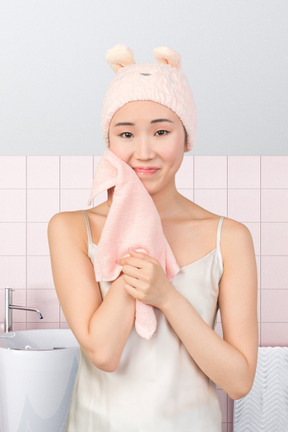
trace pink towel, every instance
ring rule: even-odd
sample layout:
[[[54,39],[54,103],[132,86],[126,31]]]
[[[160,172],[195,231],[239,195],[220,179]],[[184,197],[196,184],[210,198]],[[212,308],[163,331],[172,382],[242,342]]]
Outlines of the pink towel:
[[[122,266],[116,263],[119,258],[129,256],[128,248],[145,253],[157,259],[165,272],[169,281],[181,270],[164,235],[159,214],[153,200],[134,170],[114,153],[108,149],[104,153],[96,169],[88,205],[91,205],[93,198],[100,193],[115,186],[112,203],[95,253],[94,266],[96,281],[111,281],[116,279],[121,272]],[[139,335],[147,339],[152,336],[156,328],[156,317],[152,306],[136,301],[136,309],[135,328]]]

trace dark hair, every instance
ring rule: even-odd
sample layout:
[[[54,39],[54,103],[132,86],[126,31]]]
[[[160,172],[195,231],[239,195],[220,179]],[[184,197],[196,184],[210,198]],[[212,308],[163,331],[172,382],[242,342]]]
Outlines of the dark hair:
[[[183,124],[185,135],[185,142],[184,143],[186,147],[188,140],[188,135],[185,127]]]

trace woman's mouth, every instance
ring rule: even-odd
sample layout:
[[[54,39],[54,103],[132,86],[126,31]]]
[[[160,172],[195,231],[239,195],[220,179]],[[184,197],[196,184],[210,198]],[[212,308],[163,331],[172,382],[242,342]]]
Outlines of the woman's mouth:
[[[159,169],[160,168],[155,168],[149,167],[145,168],[143,167],[135,167],[133,168],[137,174],[146,175],[152,175],[156,173]]]

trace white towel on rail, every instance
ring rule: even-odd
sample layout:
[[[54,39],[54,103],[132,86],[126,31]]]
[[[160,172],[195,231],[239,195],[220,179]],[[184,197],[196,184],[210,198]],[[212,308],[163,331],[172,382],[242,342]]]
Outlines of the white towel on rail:
[[[288,432],[288,347],[260,347],[258,350],[258,359],[256,373],[254,383],[250,392],[245,397],[234,402],[234,409],[233,432],[277,432]]]

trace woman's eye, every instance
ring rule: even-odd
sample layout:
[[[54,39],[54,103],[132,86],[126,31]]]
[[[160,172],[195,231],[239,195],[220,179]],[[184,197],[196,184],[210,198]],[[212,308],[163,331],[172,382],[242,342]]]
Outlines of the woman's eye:
[[[130,138],[132,135],[133,134],[129,132],[125,132],[121,134],[120,135],[120,136],[126,138]]]
[[[156,132],[156,136],[157,134],[160,135],[164,135],[170,132],[167,131],[165,130],[160,130]]]

